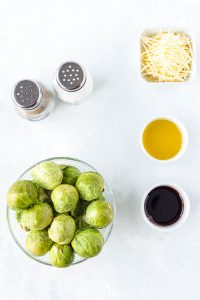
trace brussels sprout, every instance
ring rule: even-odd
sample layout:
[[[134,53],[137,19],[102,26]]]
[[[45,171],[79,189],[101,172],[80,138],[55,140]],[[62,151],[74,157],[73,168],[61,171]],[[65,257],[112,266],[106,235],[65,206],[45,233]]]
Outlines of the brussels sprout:
[[[71,216],[75,218],[75,219],[82,215],[85,211],[87,207],[90,203],[90,202],[82,200],[79,200],[75,208],[70,212]]]
[[[102,234],[101,233],[101,232],[94,228],[87,228],[89,229],[84,229],[77,232],[71,244],[75,252],[80,256],[85,258],[89,258],[95,256],[100,252],[102,248],[104,243],[104,239]]]
[[[67,166],[63,164],[59,164],[61,165],[58,165],[60,169],[61,170],[62,170]]]
[[[52,190],[58,186],[62,182],[63,176],[62,172],[59,167],[55,162],[47,161],[45,162],[43,162],[37,165],[32,169],[32,173],[33,181],[43,188],[47,190]]]
[[[38,187],[38,201],[42,203],[45,203],[43,202],[47,203],[51,201],[51,191],[46,190],[41,187]]]
[[[94,200],[100,200],[105,201],[105,197],[103,195],[102,193],[97,199]]]
[[[48,231],[49,235],[50,238],[55,242],[62,245],[65,244],[69,244],[73,238],[76,230],[76,225],[74,220],[71,216],[63,214],[61,214],[54,218],[54,219]]]
[[[105,227],[111,223],[113,219],[113,209],[112,204],[103,200],[97,200],[95,201],[94,201],[87,207],[85,216],[85,220],[90,226],[98,228],[102,228]]]
[[[23,210],[17,210],[15,216],[18,223],[20,223]]]
[[[78,230],[89,228],[92,227],[90,225],[85,222],[85,215],[81,216],[80,215],[77,219],[76,217],[76,226]]]
[[[62,170],[63,174],[63,183],[75,186],[76,182],[78,178],[78,176],[82,173],[75,167],[71,166],[67,166]]]
[[[32,254],[36,256],[42,256],[46,254],[50,249],[53,243],[49,237],[48,235],[48,231],[46,230],[37,231],[33,230],[34,231],[30,231],[26,238],[26,249]]]
[[[26,210],[19,210],[17,211],[16,212],[16,219],[20,225],[22,229],[26,231],[30,231],[30,230],[26,225],[26,218],[24,217],[25,215]]]
[[[62,184],[60,185],[54,189],[51,195],[51,198],[53,202],[55,210],[60,213],[62,213],[70,211],[75,208],[77,203],[79,199],[79,195],[75,187],[66,184]]]
[[[46,203],[39,203],[30,208],[25,211],[24,210],[23,217],[24,223],[29,229],[34,230],[41,230],[45,228],[50,225],[53,219],[53,213],[52,209],[50,205]]]
[[[72,263],[74,259],[74,253],[72,247],[69,245],[62,245],[55,243],[52,247],[49,252],[49,257],[50,261],[53,266],[61,268],[63,267],[67,267],[72,264]]]
[[[101,194],[104,188],[104,181],[102,177],[102,176],[97,173],[91,172],[85,172],[80,175],[76,183],[76,188],[77,188],[80,195],[81,199],[85,200],[90,201],[97,199]]]
[[[32,181],[26,180],[20,180],[13,184],[9,189],[7,193],[7,203],[10,208],[14,210],[23,209],[25,209],[37,202],[38,198],[37,188]]]

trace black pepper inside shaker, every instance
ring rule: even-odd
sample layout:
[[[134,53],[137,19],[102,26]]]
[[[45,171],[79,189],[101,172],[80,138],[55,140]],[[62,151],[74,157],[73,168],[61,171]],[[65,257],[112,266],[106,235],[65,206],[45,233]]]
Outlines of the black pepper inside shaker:
[[[54,104],[52,97],[52,93],[45,87],[40,83],[36,81],[25,79],[27,80],[22,80],[17,83],[14,87],[12,92],[12,96],[14,103],[16,109],[21,116],[26,119],[31,120],[40,120],[44,118],[50,113],[53,108]]]

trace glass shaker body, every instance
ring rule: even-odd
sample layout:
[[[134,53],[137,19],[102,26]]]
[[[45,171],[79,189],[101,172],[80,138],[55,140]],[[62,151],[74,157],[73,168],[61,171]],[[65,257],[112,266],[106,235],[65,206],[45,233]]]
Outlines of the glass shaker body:
[[[74,62],[66,62],[59,67],[53,83],[55,92],[59,99],[60,99],[67,103],[72,104],[79,104],[85,101],[91,94],[93,90],[93,80],[89,72],[85,69],[79,64]]]
[[[37,81],[29,80],[22,80],[15,85],[13,89],[12,95],[15,107],[20,116],[31,121],[35,121],[43,119],[48,116],[53,109],[54,103],[51,91],[44,86],[44,85]]]

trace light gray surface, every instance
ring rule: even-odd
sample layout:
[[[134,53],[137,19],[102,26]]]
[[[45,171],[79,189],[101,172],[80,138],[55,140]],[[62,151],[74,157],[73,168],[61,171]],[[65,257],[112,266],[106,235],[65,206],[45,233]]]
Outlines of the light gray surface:
[[[10,300],[96,299],[179,300],[200,299],[200,180],[199,171],[200,155],[199,151],[200,141],[200,101],[199,97],[200,75],[199,52],[197,63],[197,76],[188,84],[163,85],[147,84],[138,75],[138,46],[140,33],[145,29],[151,27],[189,28],[195,36],[198,53],[200,40],[200,5],[198,0],[182,1],[131,0],[105,1],[83,0],[71,1],[8,0],[0,2],[0,76],[1,80],[0,97],[0,189],[1,193],[0,212],[0,291],[1,299]],[[22,253],[12,240],[7,227],[5,216],[5,193],[10,184],[30,165],[40,160],[52,156],[71,156],[87,161],[100,171],[110,184],[115,194],[117,206],[117,218],[113,233],[101,255],[85,263],[68,269],[60,270],[43,266],[31,260]],[[32,78],[46,82],[51,88],[51,82],[57,67],[68,59],[76,60],[88,67],[95,80],[95,92],[89,101],[80,106],[70,106],[58,101],[54,111],[47,119],[34,123],[21,119],[14,110],[10,95],[11,86],[21,78]],[[171,181],[180,185],[187,191],[191,201],[191,212],[187,223],[175,232],[164,234],[152,230],[143,221],[140,214],[140,205],[143,194],[151,186],[159,181]],[[188,151],[178,162],[163,165],[150,160],[141,152],[139,144],[139,131],[146,119],[159,114],[168,114],[180,118],[188,129],[190,141]]]

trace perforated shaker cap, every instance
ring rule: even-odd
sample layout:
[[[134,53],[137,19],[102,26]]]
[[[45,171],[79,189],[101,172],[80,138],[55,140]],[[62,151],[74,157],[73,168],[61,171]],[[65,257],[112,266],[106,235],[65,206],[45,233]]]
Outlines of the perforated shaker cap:
[[[13,99],[16,104],[22,108],[29,109],[36,107],[41,101],[41,90],[39,86],[35,81],[29,80],[21,80],[14,86],[13,93]]]
[[[57,73],[57,81],[60,86],[65,90],[71,92],[77,91],[78,90],[82,88],[85,83],[86,79],[86,77],[85,72],[83,68],[80,64],[73,62],[66,62],[59,67]]]

